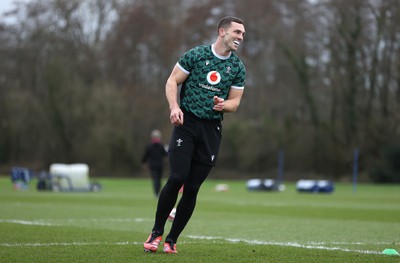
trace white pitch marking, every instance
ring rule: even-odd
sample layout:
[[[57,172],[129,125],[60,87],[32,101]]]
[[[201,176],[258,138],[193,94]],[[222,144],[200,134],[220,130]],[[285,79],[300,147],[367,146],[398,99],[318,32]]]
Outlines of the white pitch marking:
[[[11,223],[15,224],[30,225],[48,226],[60,226],[57,224],[51,223],[40,221],[36,221],[18,220],[12,219],[8,220],[0,219],[0,223]]]
[[[326,245],[372,245],[393,244],[391,243],[366,243],[358,242],[350,243],[334,242],[330,243],[326,242],[311,242],[307,244],[300,244],[296,242],[286,242],[264,241],[255,240],[237,239],[232,239],[220,237],[206,236],[198,236],[188,235],[187,238],[202,240],[220,240],[235,243],[241,242],[249,244],[260,245],[273,245],[291,247],[296,247],[308,249],[332,250],[347,252],[352,252],[366,254],[381,254],[380,252],[368,250],[358,250],[336,247],[323,246]],[[1,248],[2,247],[43,246],[73,246],[96,245],[138,245],[144,242],[128,242],[106,243],[94,242],[90,243],[78,242],[67,243],[61,242],[63,243],[0,243]],[[50,223],[43,220],[37,220],[33,221],[9,219],[10,220],[0,219],[0,223],[10,223],[27,225],[50,226],[63,226],[60,224]],[[120,219],[106,219],[103,221],[131,221],[140,222],[147,221],[147,219],[137,218],[132,220]],[[76,221],[76,219],[68,219],[71,221]]]
[[[52,243],[0,243],[1,248],[2,247],[30,247],[57,246],[81,246],[102,245],[141,245],[144,243],[142,242],[118,242],[114,243],[104,242],[73,242],[69,243],[65,242],[56,243],[58,242],[54,242]]]
[[[308,249],[333,250],[347,252],[352,252],[366,254],[381,254],[381,253],[377,251],[365,250],[356,250],[337,247],[330,247],[319,245],[310,245],[312,244],[306,245],[300,244],[296,242],[286,242],[264,241],[255,240],[235,239],[229,239],[221,237],[199,236],[189,236],[191,235],[185,237],[196,239],[215,240],[220,240],[227,241],[233,243],[243,242],[244,243],[258,245],[272,245],[290,247],[296,247]]]

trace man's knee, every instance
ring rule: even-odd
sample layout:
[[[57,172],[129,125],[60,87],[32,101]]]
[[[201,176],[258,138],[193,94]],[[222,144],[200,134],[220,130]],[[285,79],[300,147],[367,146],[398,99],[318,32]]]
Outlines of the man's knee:
[[[172,174],[171,174],[168,179],[167,182],[168,186],[175,189],[180,189],[182,186],[184,182],[184,179],[180,176]]]
[[[184,193],[188,195],[197,195],[198,192],[200,188],[200,185],[198,184],[185,184],[184,189]]]

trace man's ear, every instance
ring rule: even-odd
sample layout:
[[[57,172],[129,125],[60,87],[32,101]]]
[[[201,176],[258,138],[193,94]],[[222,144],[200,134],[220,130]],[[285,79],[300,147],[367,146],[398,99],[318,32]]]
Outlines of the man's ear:
[[[219,30],[219,34],[222,38],[225,34],[225,29],[224,28],[220,28]]]

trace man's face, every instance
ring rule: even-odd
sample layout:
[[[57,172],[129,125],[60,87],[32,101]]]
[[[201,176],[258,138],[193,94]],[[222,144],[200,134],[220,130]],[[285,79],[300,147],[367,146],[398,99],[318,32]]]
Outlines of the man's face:
[[[235,51],[239,48],[238,47],[243,40],[245,34],[245,30],[243,25],[235,22],[232,22],[230,27],[227,30],[223,29],[223,37],[224,43],[230,51]]]

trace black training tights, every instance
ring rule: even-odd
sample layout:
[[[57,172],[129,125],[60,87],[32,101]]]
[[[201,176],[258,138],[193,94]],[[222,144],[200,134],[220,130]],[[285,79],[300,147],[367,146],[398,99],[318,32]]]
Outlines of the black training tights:
[[[178,204],[175,217],[169,234],[168,234],[166,239],[170,239],[176,243],[179,236],[188,222],[194,210],[196,203],[197,195],[201,185],[207,177],[211,170],[212,166],[207,165],[191,159],[191,155],[186,155],[174,152],[170,152],[169,157],[171,173],[167,181],[160,194],[157,207],[155,222],[153,230],[163,234],[166,221],[170,212],[173,208],[176,202],[180,188],[184,185],[183,194]]]
[[[160,193],[161,188],[162,172],[163,167],[159,167],[155,168],[151,168],[151,170],[150,170],[153,183],[153,190],[156,197],[158,197]]]

